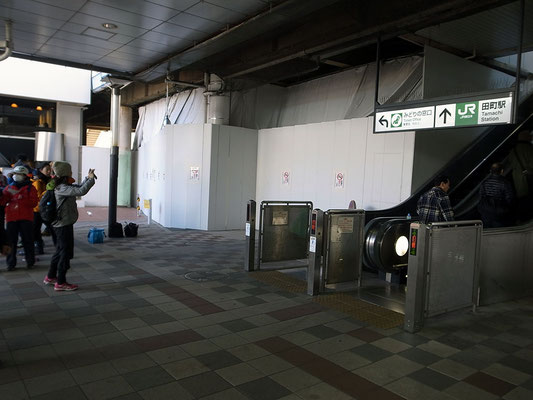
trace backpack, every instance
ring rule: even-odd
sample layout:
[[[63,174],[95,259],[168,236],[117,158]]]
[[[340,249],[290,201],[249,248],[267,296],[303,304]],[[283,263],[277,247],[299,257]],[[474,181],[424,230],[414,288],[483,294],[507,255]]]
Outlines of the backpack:
[[[54,190],[46,190],[39,203],[39,212],[42,219],[45,223],[51,223],[55,222],[58,218],[58,211],[56,199]]]
[[[138,225],[134,223],[129,223],[125,225],[124,230],[124,235],[127,237],[136,237],[138,232]]]

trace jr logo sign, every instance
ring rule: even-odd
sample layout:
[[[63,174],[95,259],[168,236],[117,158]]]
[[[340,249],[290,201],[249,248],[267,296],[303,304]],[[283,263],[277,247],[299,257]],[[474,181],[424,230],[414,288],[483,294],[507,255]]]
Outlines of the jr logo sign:
[[[456,126],[461,125],[468,125],[477,124],[478,120],[478,102],[471,102],[469,103],[458,103],[456,109],[456,115],[455,124]]]

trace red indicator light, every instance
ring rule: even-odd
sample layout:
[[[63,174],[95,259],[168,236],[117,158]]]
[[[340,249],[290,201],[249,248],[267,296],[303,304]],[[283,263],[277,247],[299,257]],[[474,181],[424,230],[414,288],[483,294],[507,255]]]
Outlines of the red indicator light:
[[[410,245],[411,249],[410,250],[410,255],[415,256],[416,256],[417,250],[417,241],[418,229],[412,229],[411,232],[411,238]]]

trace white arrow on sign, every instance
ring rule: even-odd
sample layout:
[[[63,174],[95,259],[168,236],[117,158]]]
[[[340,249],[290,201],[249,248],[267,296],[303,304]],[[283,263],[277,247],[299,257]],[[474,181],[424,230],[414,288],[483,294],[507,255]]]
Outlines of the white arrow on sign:
[[[456,104],[436,105],[436,114],[435,127],[451,127],[455,126]]]

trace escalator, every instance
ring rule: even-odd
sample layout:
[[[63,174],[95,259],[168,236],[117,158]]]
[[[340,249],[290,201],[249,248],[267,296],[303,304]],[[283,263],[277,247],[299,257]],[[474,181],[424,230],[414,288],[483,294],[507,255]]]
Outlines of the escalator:
[[[479,219],[477,208],[479,187],[481,183],[487,176],[491,165],[506,159],[516,144],[518,133],[524,130],[533,130],[533,94],[520,103],[521,123],[512,125],[500,125],[487,127],[483,133],[465,149],[453,158],[430,179],[420,187],[406,200],[394,207],[382,210],[366,210],[366,218],[364,252],[363,263],[368,270],[392,273],[407,265],[407,251],[404,246],[400,246],[403,250],[399,250],[399,241],[405,242],[409,235],[409,222],[406,217],[409,213],[416,221],[416,205],[419,197],[433,186],[433,180],[440,175],[449,176],[452,186],[448,194],[456,216],[457,220]]]

